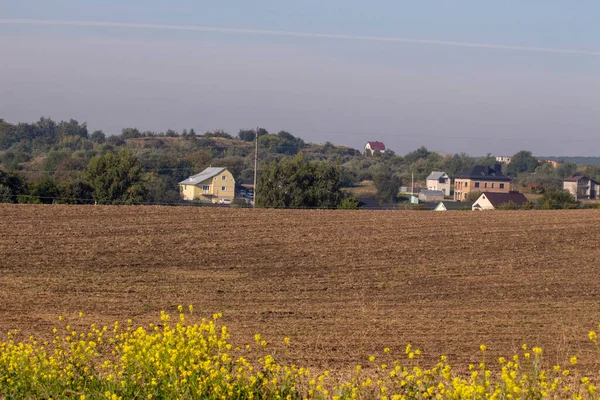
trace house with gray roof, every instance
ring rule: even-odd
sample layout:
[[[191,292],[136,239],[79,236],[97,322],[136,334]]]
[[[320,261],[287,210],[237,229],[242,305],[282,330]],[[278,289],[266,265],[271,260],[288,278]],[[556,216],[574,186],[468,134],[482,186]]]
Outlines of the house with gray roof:
[[[198,174],[191,176],[183,181],[179,182],[180,192],[181,198],[186,201],[197,201],[216,204],[221,203],[229,204],[233,199],[235,194],[235,180],[232,174],[226,168],[218,167],[209,167]]]
[[[442,171],[433,171],[426,179],[427,190],[441,190],[445,196],[449,196],[451,188],[451,179],[448,174]]]

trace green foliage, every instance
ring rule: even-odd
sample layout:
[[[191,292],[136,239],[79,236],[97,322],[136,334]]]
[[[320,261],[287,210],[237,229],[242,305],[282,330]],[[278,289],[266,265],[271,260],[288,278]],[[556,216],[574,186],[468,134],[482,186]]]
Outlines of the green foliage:
[[[19,151],[6,151],[0,158],[0,163],[9,169],[18,169],[20,164],[31,160],[31,156],[28,153]]]
[[[360,203],[359,199],[353,196],[351,196],[342,200],[342,201],[339,208],[344,209],[351,209],[355,210],[360,208]]]
[[[12,203],[16,200],[11,189],[8,187],[1,184],[0,185],[0,203]]]
[[[538,209],[546,210],[559,209],[570,209],[577,208],[577,202],[575,198],[569,192],[565,191],[550,191],[543,194],[543,196],[539,199],[538,204]]]
[[[431,152],[424,146],[421,146],[420,148],[407,154],[404,158],[405,162],[408,163],[412,163],[416,162],[421,159],[425,159],[429,156]]]
[[[33,185],[30,191],[30,195],[35,199],[38,199],[40,203],[47,204],[52,204],[55,200],[55,199],[60,197],[60,192],[57,183],[53,179],[48,176],[44,176],[40,181]]]
[[[445,160],[443,167],[441,169],[447,173],[448,175],[452,177],[461,172],[475,165],[475,161],[473,157],[471,157],[464,153],[455,154],[451,157]]]
[[[142,175],[143,167],[139,160],[127,149],[122,149],[117,153],[111,152],[93,157],[88,166],[86,178],[93,190],[93,198],[100,204],[138,204],[143,202],[144,197],[144,188],[142,180]]]
[[[218,130],[214,131],[207,131],[203,136],[207,138],[211,138],[215,137],[228,139],[232,139],[232,136],[222,130]]]
[[[100,144],[104,143],[106,140],[106,136],[102,130],[95,130],[90,136],[90,140],[95,143]]]
[[[293,208],[338,208],[343,198],[340,188],[340,172],[338,168],[323,162],[312,162],[304,160],[301,154],[291,158],[284,158],[279,163],[273,162],[261,171],[257,184],[257,206],[262,207]]]
[[[558,167],[556,167],[556,174],[560,179],[564,179],[576,174],[577,172],[577,164],[569,162],[564,162],[559,164],[558,163]]]
[[[261,149],[265,149],[269,152],[288,155],[295,155],[306,145],[302,139],[296,137],[285,131],[281,131],[277,134],[259,134],[259,146]]]
[[[534,172],[540,165],[536,157],[533,157],[532,152],[523,150],[518,152],[512,156],[511,161],[506,167],[506,171],[509,176],[516,176],[520,173],[527,172]]]
[[[373,171],[373,181],[377,190],[376,197],[380,204],[389,203],[397,202],[397,197],[401,183],[401,179],[396,176],[388,164],[383,163],[378,165]]]
[[[136,128],[124,128],[121,133],[120,138],[124,140],[142,137],[142,135],[140,131]]]
[[[480,197],[482,192],[480,191],[471,191],[467,197],[465,201],[472,202],[474,202]]]
[[[15,172],[6,172],[0,169],[0,186],[4,187],[4,196],[8,196],[9,191],[13,200],[10,202],[16,202],[16,198],[14,197],[26,193],[27,189],[26,183],[24,179],[19,175]]]
[[[177,185],[170,182],[169,176],[165,175],[160,175],[156,173],[149,173],[144,176],[145,198],[144,197],[145,202],[152,204],[159,204],[168,205],[180,203],[180,197]]]
[[[86,182],[76,177],[73,181],[64,181],[59,183],[60,198],[56,200],[57,203],[66,204],[93,204],[94,202],[92,193],[93,191],[92,187]]]
[[[244,141],[251,142],[255,140],[256,134],[255,130],[244,130],[240,129],[238,133],[238,137],[242,140]]]

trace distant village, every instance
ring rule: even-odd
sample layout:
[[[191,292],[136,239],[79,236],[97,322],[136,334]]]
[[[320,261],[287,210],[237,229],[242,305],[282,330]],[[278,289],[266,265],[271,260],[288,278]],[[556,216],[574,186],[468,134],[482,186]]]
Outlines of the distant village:
[[[468,210],[476,211],[497,209],[509,204],[516,208],[524,206],[530,201],[524,194],[512,188],[510,178],[502,173],[502,166],[510,164],[512,160],[510,156],[495,156],[496,162],[495,166],[475,165],[451,177],[444,171],[432,171],[424,182],[414,182],[410,187],[405,185],[400,187],[399,194],[408,196],[411,204],[420,204],[425,208],[437,211]],[[254,204],[254,184],[237,185],[242,188],[236,190],[236,181],[228,168],[209,167],[179,183],[182,200],[225,205],[230,205],[235,198],[241,199],[250,205]],[[575,175],[564,179],[563,190],[569,193],[577,200],[600,200],[600,182],[582,175]],[[368,156],[386,152],[386,147],[384,143],[377,141],[368,141],[364,147],[364,154]],[[537,160],[558,168],[559,162],[552,160]]]

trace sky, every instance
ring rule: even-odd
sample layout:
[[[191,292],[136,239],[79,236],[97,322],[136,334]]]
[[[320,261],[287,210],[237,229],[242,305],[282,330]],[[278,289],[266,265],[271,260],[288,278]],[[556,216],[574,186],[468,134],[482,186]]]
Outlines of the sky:
[[[44,115],[57,120],[75,119],[87,123],[90,130],[102,129],[106,134],[116,134],[126,127],[157,131],[194,129],[199,133],[220,128],[234,135],[241,129],[263,127],[274,133],[282,129],[311,142],[363,147],[366,141],[379,140],[400,155],[422,146],[443,153],[510,155],[525,148],[540,156],[600,156],[600,24],[596,23],[600,8],[598,0],[559,1],[543,0],[484,2],[478,0],[442,1],[272,0],[209,2],[197,0],[160,1],[86,0],[0,0],[0,117],[10,122],[34,122]]]

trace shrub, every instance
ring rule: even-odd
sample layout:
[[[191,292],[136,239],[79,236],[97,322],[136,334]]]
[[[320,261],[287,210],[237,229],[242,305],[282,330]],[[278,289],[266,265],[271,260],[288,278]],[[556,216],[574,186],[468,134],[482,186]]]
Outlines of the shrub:
[[[360,201],[359,199],[353,196],[343,199],[341,203],[339,208],[344,209],[360,209],[360,204],[359,206]]]

